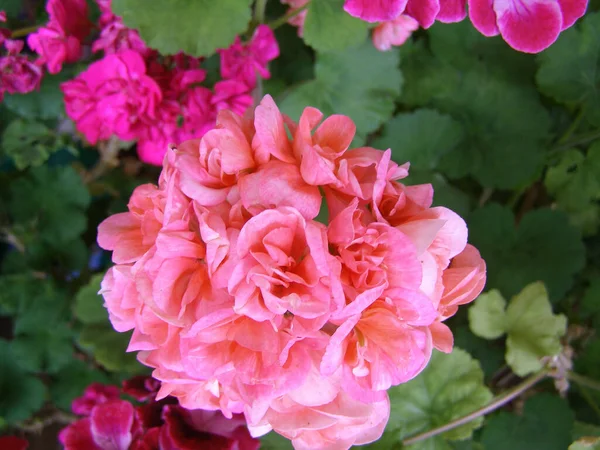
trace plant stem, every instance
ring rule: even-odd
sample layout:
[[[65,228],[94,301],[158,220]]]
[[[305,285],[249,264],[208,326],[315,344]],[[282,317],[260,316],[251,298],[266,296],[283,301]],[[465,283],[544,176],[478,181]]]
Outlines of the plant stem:
[[[600,382],[597,381],[573,372],[567,372],[567,378],[582,386],[598,391],[600,391]]]
[[[38,31],[36,30],[42,26],[40,25],[34,25],[30,26],[15,30],[11,32],[11,38],[19,38],[24,37],[36,31]]]
[[[402,441],[402,445],[407,446],[425,440],[461,426],[498,409],[511,401],[542,380],[551,373],[551,369],[545,368],[540,371],[527,378],[518,385],[499,396],[487,405],[469,414],[452,421],[446,424],[423,433],[418,434]]]
[[[88,172],[84,178],[84,182],[88,184],[99,178],[109,170],[114,168],[119,165],[118,155],[121,149],[119,139],[113,136],[109,140],[103,142],[99,145],[100,159],[90,172]]]
[[[273,21],[268,24],[272,30],[274,30],[288,22],[292,18],[296,16],[308,8],[310,4],[310,1],[304,5],[298,8],[293,10]]]
[[[550,156],[563,151],[568,150],[573,147],[585,144],[600,138],[600,130],[593,130],[593,131],[583,134],[576,136],[572,139],[561,143],[549,151]]]
[[[259,23],[264,23],[265,19],[265,15],[266,5],[268,0],[256,0],[255,6],[254,15],[255,20]]]

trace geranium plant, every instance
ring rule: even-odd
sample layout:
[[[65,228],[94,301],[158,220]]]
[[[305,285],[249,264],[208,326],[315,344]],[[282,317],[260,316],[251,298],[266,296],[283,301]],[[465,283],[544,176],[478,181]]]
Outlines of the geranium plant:
[[[351,447],[453,450],[462,448],[576,450],[600,446],[599,342],[600,304],[600,104],[597,100],[600,27],[598,4],[584,0],[151,0],[7,0],[0,9],[0,448],[36,450],[51,442],[68,450],[283,449],[345,450]]]

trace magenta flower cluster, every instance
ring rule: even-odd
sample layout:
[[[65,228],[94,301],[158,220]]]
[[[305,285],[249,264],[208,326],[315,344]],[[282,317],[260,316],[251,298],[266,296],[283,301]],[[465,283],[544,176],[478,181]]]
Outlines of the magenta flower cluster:
[[[59,439],[66,450],[194,450],[202,448],[214,450],[257,450],[260,445],[259,441],[251,437],[242,415],[236,415],[227,420],[219,411],[187,410],[180,407],[174,399],[168,398],[158,401],[154,400],[160,384],[150,377],[138,376],[124,382],[122,388],[95,383],[86,388],[83,396],[74,400],[72,406],[73,412],[82,417],[61,431]],[[125,394],[140,402],[135,404],[121,398],[121,394]]]

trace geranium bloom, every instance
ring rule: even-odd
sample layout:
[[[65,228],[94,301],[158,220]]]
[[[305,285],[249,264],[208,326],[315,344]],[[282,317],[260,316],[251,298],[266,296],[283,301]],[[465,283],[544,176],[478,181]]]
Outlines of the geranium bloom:
[[[138,53],[128,50],[118,54],[108,55],[103,59],[92,64],[74,79],[62,84],[61,88],[65,95],[65,105],[67,113],[75,122],[78,130],[94,145],[98,140],[107,139],[113,134],[124,140],[131,140],[139,136],[148,124],[156,120],[156,109],[161,100],[162,93],[155,81],[147,75],[145,62]]]
[[[251,88],[255,87],[257,73],[263,78],[267,79],[270,78],[270,73],[267,67],[268,63],[279,56],[279,48],[273,32],[267,25],[259,25],[255,31],[250,41],[243,44],[238,36],[235,41],[228,49],[220,50],[221,62],[221,74],[224,79],[236,79],[244,82]]]
[[[480,293],[485,279],[485,264],[475,249],[467,244],[467,228],[462,218],[446,208],[432,207],[432,185],[406,186],[397,181],[408,175],[408,164],[398,165],[390,160],[391,152],[367,147],[350,149],[356,129],[351,119],[337,114],[326,118],[315,108],[306,108],[297,124],[281,113],[272,98],[266,96],[250,115],[240,116],[228,110],[219,110],[216,127],[200,138],[169,148],[158,187],[144,186],[134,193],[128,212],[109,217],[99,227],[98,244],[113,252],[114,267],[106,274],[101,290],[116,330],[134,330],[129,349],[139,351],[138,360],[155,369],[153,375],[162,382],[157,398],[174,395],[185,408],[219,410],[228,418],[243,413],[254,436],[273,430],[291,439],[297,449],[342,449],[371,442],[381,437],[389,412],[388,388],[416,377],[429,362],[433,348],[451,351],[453,334],[443,322]],[[326,224],[315,220],[324,209],[330,214]]]
[[[507,43],[517,50],[529,53],[537,53],[551,45],[558,37],[561,31],[573,25],[577,19],[583,16],[587,8],[588,0],[575,0],[571,1],[559,0],[468,0],[470,18],[476,28],[486,36],[492,36],[500,34]]]
[[[136,406],[120,398],[121,392],[116,386],[92,385],[87,388],[83,397],[75,399],[73,403],[73,412],[84,416],[61,431],[59,439],[66,450],[153,450],[158,449],[193,450],[203,446],[217,450],[256,450],[259,446],[259,441],[251,437],[242,416],[237,416],[227,420],[220,412],[196,410],[191,412],[182,408],[171,398],[154,402],[154,397],[158,388],[158,382],[147,377],[136,377],[123,383],[123,393],[133,396],[143,404]],[[14,447],[19,449],[27,447]]]
[[[415,30],[416,31],[419,27],[418,21],[407,15],[399,15],[396,19],[379,24],[372,32],[372,38],[374,46],[381,51],[385,51],[389,50],[394,46],[400,46],[405,43]]]
[[[81,41],[88,35],[92,25],[87,18],[87,4],[85,0],[49,0],[46,5],[46,9],[50,17],[48,24],[29,36],[27,41],[30,48],[40,55],[41,59],[47,66],[49,72],[53,74],[59,73],[64,62],[71,63],[77,61],[81,55]]]
[[[0,447],[4,450],[27,450],[29,444],[27,440],[14,436],[0,436]]]

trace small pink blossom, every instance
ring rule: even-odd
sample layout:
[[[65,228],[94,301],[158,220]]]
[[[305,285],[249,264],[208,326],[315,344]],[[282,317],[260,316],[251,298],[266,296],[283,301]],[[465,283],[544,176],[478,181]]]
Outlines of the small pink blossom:
[[[85,0],[49,0],[46,7],[50,17],[48,24],[29,36],[27,40],[29,47],[40,55],[41,61],[46,64],[50,73],[57,74],[62,68],[62,64],[75,62],[81,57],[81,42],[89,33],[92,25],[87,18],[87,4]]]
[[[303,35],[303,31],[305,19],[306,19],[307,11],[306,9],[287,20],[289,24],[298,28],[298,34],[301,38]],[[281,4],[286,4],[290,6],[290,9],[288,10],[288,14],[294,12],[308,4],[310,0],[281,0]]]
[[[369,22],[391,21],[398,17],[405,10],[408,0],[345,0],[344,6],[344,10],[348,13],[353,16]]]
[[[419,25],[417,21],[408,15],[403,14],[391,21],[384,22],[380,24],[373,30],[372,35],[373,44],[378,50],[383,51],[389,50],[394,46],[401,46],[409,39],[413,32],[419,28]]]
[[[221,74],[224,79],[235,79],[245,82],[248,87],[253,88],[256,84],[256,78],[257,74],[266,79],[270,78],[270,73],[268,69],[268,63],[279,56],[279,48],[273,32],[267,25],[259,25],[255,31],[250,41],[243,44],[238,36],[234,43],[227,49],[219,51],[221,58]]]
[[[242,82],[233,79],[231,80],[223,80],[216,83],[214,87],[214,94],[212,97],[211,102],[215,107],[217,111],[224,110],[222,109],[230,110],[239,115],[244,115],[245,111],[253,104],[253,99],[247,86]]]
[[[87,70],[78,75],[75,79],[62,84],[61,88],[65,95],[65,104],[67,113],[75,122],[78,130],[85,135],[87,140],[94,144],[100,140],[107,139],[113,134],[124,140],[134,139],[142,135],[148,124],[156,120],[156,110],[162,96],[161,90],[154,80],[147,76],[145,63],[139,54],[131,50],[127,50],[118,54],[107,55],[105,58],[90,65]]]
[[[147,48],[144,42],[137,31],[126,27],[120,18],[113,16],[113,19],[104,25],[97,40],[93,43],[92,50],[95,52],[103,51],[107,54],[117,53],[124,50],[134,50],[142,54],[146,52]]]
[[[24,94],[39,88],[43,74],[42,69],[38,64],[30,60],[27,56],[16,54],[12,55],[8,55],[0,58],[0,101],[5,91],[11,95],[15,93]]]

